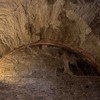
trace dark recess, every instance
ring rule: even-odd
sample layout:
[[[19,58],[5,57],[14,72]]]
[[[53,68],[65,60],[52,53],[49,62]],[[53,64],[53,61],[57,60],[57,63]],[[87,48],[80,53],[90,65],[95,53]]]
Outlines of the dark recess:
[[[82,76],[100,76],[100,73],[96,67],[96,66],[93,65],[87,60],[83,57],[82,56],[82,55],[77,54],[69,50],[67,51],[69,54],[69,56],[72,54],[76,55],[74,56],[77,57],[77,66],[73,64],[72,63],[71,65],[69,61],[69,66],[71,71],[73,74],[73,75]],[[64,73],[64,68],[58,68],[57,71],[59,73]],[[59,54],[62,55],[62,53]]]
[[[48,4],[53,4],[58,0],[47,0]]]
[[[89,62],[88,61],[83,59],[79,59],[77,62],[78,66],[72,65],[70,63],[70,69],[74,74],[75,75],[79,75],[92,76],[100,76],[100,72],[96,69],[96,66],[94,66]]]

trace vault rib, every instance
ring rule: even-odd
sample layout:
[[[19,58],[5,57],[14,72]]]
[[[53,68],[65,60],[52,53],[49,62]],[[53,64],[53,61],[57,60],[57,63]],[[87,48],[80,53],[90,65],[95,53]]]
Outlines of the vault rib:
[[[49,45],[59,47],[64,49],[67,50],[67,49],[74,52],[75,53],[80,55],[84,58],[94,66],[96,67],[99,72],[100,72],[100,66],[99,68],[100,64],[96,62],[94,58],[91,54],[84,51],[83,49],[79,48],[74,48],[66,44],[60,43],[61,42],[48,41],[50,42],[43,41],[39,41],[37,42],[32,43],[25,45],[21,46],[17,48],[16,48],[4,56],[0,59],[0,63],[2,60],[2,58],[4,58],[10,55],[19,50],[28,46],[29,47],[37,46],[44,45]]]

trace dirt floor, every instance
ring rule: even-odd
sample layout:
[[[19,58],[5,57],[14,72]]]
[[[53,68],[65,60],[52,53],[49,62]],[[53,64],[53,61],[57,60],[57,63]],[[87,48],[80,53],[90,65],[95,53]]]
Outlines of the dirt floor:
[[[98,76],[77,76],[73,75],[71,76],[67,74],[63,73],[63,71],[59,70],[57,70],[58,66],[59,68],[62,66],[62,62],[61,59],[57,58],[55,55],[54,49],[52,53],[51,51],[53,50],[50,50],[49,54],[47,51],[34,48],[33,49],[27,48],[29,49],[25,49],[15,52],[15,53],[8,56],[5,56],[0,62],[1,68],[0,73],[0,81],[1,79],[0,86],[0,100],[100,100],[100,77]]]
[[[0,100],[100,100],[100,78],[94,77],[72,77],[68,75],[60,74],[56,75],[58,76],[53,76],[49,75],[45,77],[40,76],[31,78],[21,78],[16,80],[18,81],[13,84],[9,83],[6,83],[0,82]],[[11,79],[12,81],[12,78]]]

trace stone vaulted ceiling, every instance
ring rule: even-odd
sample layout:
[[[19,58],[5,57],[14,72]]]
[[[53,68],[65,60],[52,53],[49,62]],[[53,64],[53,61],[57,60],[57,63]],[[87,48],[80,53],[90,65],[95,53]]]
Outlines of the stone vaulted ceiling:
[[[0,100],[100,100],[100,41],[100,0],[0,0]]]
[[[66,45],[70,47],[74,50],[78,49],[79,51],[83,50],[81,51],[86,54],[87,56],[89,52],[89,56],[91,55],[94,59],[96,63],[100,63],[100,34],[99,36],[100,30],[100,0],[0,0],[0,46],[1,66],[5,66],[2,64],[2,60],[4,56],[13,51],[20,48],[39,41],[40,42],[46,42],[44,43],[51,42],[55,42]]]

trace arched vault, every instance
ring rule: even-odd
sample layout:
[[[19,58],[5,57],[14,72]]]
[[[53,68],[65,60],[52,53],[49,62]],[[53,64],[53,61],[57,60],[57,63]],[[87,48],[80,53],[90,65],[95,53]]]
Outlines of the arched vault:
[[[95,33],[96,32],[92,29],[95,28],[91,24],[95,15],[97,15],[98,11],[97,9],[95,13],[94,13],[93,6],[94,8],[97,4],[93,2],[88,3],[82,2],[79,0],[77,0],[81,2],[72,2],[72,0],[52,0],[52,2],[49,2],[49,0],[0,0],[0,51],[0,55],[1,57],[0,62],[1,66],[3,66],[2,62],[2,58],[3,60],[10,55],[15,53],[22,48],[32,45],[51,45],[58,46],[62,48],[72,49],[71,50],[76,53],[83,55],[83,58],[85,58],[99,70],[100,68],[100,40]],[[87,12],[90,12],[94,14],[92,14],[88,15]],[[92,3],[92,4],[91,8],[89,8],[91,4]],[[88,10],[88,11],[86,9],[87,6]]]

